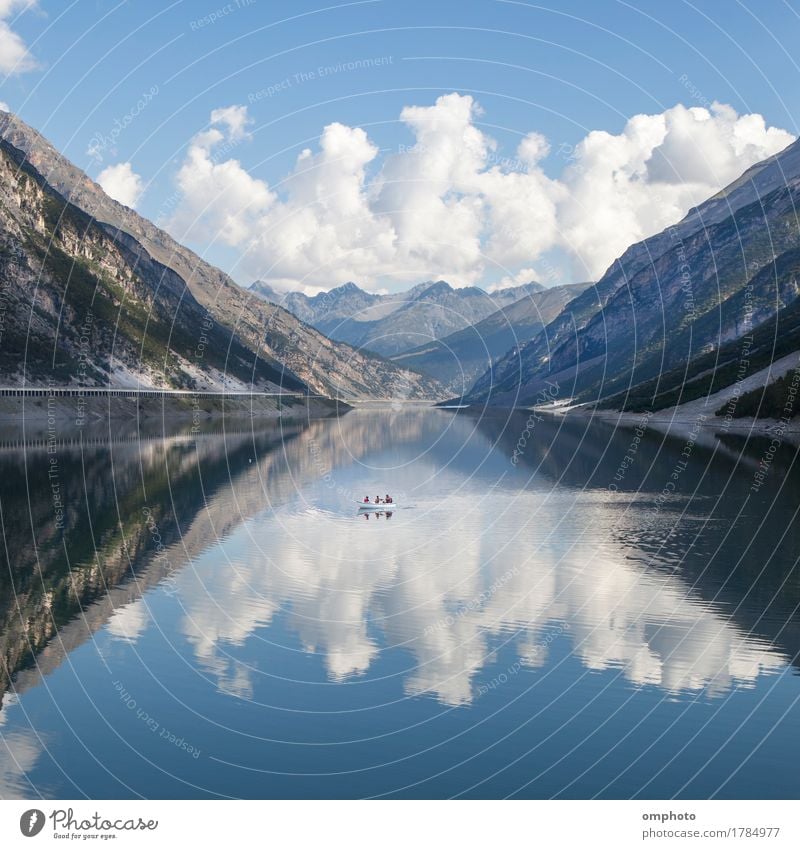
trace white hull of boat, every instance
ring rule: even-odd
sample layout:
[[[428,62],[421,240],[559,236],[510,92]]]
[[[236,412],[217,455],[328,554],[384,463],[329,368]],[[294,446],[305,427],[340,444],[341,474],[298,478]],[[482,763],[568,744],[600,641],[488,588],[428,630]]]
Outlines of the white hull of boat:
[[[394,502],[387,504],[381,504],[358,502],[354,502],[359,506],[359,510],[368,511],[389,511],[397,509],[398,505]]]

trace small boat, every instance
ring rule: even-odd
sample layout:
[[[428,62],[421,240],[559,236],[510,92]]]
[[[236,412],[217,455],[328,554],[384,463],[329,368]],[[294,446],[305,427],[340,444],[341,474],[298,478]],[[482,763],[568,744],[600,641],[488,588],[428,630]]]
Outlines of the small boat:
[[[385,503],[378,503],[368,502],[370,503],[356,501],[355,503],[359,506],[359,510],[370,511],[391,511],[397,508],[397,502]]]

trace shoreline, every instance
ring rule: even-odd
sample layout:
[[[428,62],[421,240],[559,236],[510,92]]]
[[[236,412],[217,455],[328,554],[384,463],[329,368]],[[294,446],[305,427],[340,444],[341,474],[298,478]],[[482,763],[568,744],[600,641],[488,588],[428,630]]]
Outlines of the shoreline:
[[[645,411],[631,412],[608,409],[600,409],[596,406],[600,401],[571,405],[568,400],[561,403],[541,405],[536,404],[510,408],[499,406],[493,409],[516,409],[521,411],[560,416],[588,417],[622,425],[639,425],[645,418],[649,424],[664,432],[675,431],[684,432],[687,426],[712,429],[718,432],[733,432],[769,436],[777,432],[782,435],[800,434],[800,411],[791,419],[757,418],[750,416],[717,415],[715,411],[732,406],[734,410],[739,399],[746,393],[763,388],[798,366],[798,353],[794,352],[772,362],[767,366],[711,394],[652,412]],[[443,409],[478,409],[478,405],[463,405],[453,404]]]
[[[800,433],[800,416],[786,424],[777,419],[745,417],[730,419],[696,410],[683,410],[679,407],[658,411],[649,414],[645,411],[639,412],[627,412],[581,408],[572,408],[561,411],[552,408],[528,407],[524,410],[556,415],[595,418],[608,422],[626,425],[639,425],[645,418],[648,425],[659,426],[663,430],[667,431],[673,428],[682,428],[688,425],[721,431],[732,431],[768,435],[776,429],[784,433]]]
[[[207,422],[225,418],[280,421],[301,418],[322,418],[334,416],[350,411],[352,407],[344,402],[319,396],[242,394],[214,395],[197,393],[149,395],[145,393],[113,394],[75,394],[60,395],[52,394],[0,395],[0,424],[8,427],[67,426],[79,429],[105,423],[173,421],[198,427]]]
[[[774,419],[745,417],[737,419],[729,419],[700,411],[671,408],[649,414],[645,411],[633,413],[579,406],[574,407],[532,406],[509,407],[469,405],[438,407],[454,414],[464,413],[486,415],[497,415],[503,413],[536,414],[556,418],[597,421],[613,427],[634,428],[641,426],[674,437],[685,437],[693,431],[701,431],[708,436],[721,437],[727,434],[745,438],[751,437],[770,438],[800,444],[800,416],[786,422]]]

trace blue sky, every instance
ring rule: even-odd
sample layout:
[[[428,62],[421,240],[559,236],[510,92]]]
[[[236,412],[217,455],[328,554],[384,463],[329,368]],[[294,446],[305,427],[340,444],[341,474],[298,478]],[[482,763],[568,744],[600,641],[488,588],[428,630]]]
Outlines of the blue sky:
[[[451,265],[440,252],[383,254],[309,270],[303,263],[274,261],[282,226],[275,210],[293,184],[284,182],[304,148],[316,157],[323,128],[333,123],[363,130],[378,154],[365,154],[354,167],[363,169],[364,196],[372,199],[386,159],[418,141],[401,112],[408,106],[431,108],[445,94],[473,98],[468,124],[494,143],[484,167],[514,171],[520,142],[532,131],[547,139],[550,152],[536,161],[537,175],[557,181],[574,161],[570,154],[592,130],[621,134],[632,115],[660,115],[677,104],[708,108],[715,101],[730,105],[738,116],[758,112],[769,126],[797,134],[798,67],[792,55],[800,33],[800,6],[781,2],[620,3],[607,0],[540,5],[512,2],[362,2],[328,6],[305,2],[121,2],[0,0],[0,46],[11,32],[29,51],[22,65],[2,67],[0,99],[96,179],[107,168],[127,163],[138,180],[137,210],[163,223],[242,282],[263,271],[286,285],[322,286],[354,271],[372,288],[400,288],[421,278],[451,275],[461,282],[495,283],[530,270],[562,280],[596,274],[606,257],[574,236],[546,239],[527,263],[507,250],[486,248],[492,240],[491,225],[476,237],[489,256],[484,262],[466,255]],[[206,215],[180,191],[180,178],[195,180],[185,165],[194,138],[209,127],[211,112],[233,106],[246,106],[246,130],[232,140],[231,124],[220,125],[224,138],[208,157],[212,167],[233,159],[258,184],[240,189],[272,192],[234,233],[219,231],[219,213],[199,226],[187,226]],[[464,196],[484,209],[519,211],[521,200],[500,204],[516,187],[469,190],[456,180],[445,188],[450,212]],[[639,208],[631,239],[648,230],[645,214],[662,227],[660,216]],[[554,218],[556,230],[577,233],[574,209]],[[546,190],[556,207],[576,188],[568,182]],[[730,178],[732,165],[717,166],[711,156],[709,184]],[[361,249],[351,232],[330,237],[354,255]],[[335,209],[309,222],[323,231],[342,212]],[[278,231],[253,254],[253,241],[264,226]],[[766,138],[752,149],[766,152],[789,136]],[[692,194],[683,192],[668,202],[667,217]],[[432,228],[451,229],[447,219],[432,216]],[[386,215],[386,202],[370,209],[370,216]],[[325,244],[315,244],[307,252],[325,257]],[[371,240],[386,238],[386,230],[376,226]],[[212,184],[228,198],[219,173]],[[428,198],[415,208],[426,216]],[[294,216],[297,205],[281,208]]]

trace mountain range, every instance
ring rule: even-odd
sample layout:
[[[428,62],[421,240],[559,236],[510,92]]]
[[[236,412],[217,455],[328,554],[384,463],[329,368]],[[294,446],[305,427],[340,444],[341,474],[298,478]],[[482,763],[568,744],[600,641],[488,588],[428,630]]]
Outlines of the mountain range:
[[[534,282],[489,293],[477,287],[454,288],[443,280],[421,283],[402,293],[383,295],[366,292],[351,282],[311,297],[297,291],[282,295],[262,281],[255,281],[248,290],[269,302],[279,304],[329,337],[392,358],[473,325],[500,309],[511,305],[525,296],[545,291],[545,287]]]
[[[0,364],[3,383],[56,384],[209,388],[305,389],[328,396],[350,398],[373,397],[438,398],[444,393],[437,381],[330,339],[280,307],[255,297],[152,223],[114,200],[29,126],[10,113],[0,112],[0,304],[3,316]]]
[[[487,369],[492,369],[495,361],[510,351],[519,347],[530,340],[568,307],[569,303],[591,284],[584,283],[533,289],[509,305],[499,309],[480,321],[442,338],[392,357],[394,362],[433,376],[455,393],[464,394]],[[512,289],[509,294],[516,294],[519,289]]]
[[[628,248],[595,285],[591,285],[523,347],[509,351],[462,396],[465,403],[510,406],[532,404],[542,390],[557,383],[559,401],[591,404],[623,410],[663,409],[733,387],[746,379],[772,381],[776,375],[766,370],[774,360],[800,351],[800,310],[797,299],[800,288],[800,243],[797,210],[800,199],[800,142],[795,142],[780,153],[747,170],[739,179],[693,210],[679,224]]]

